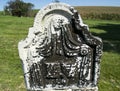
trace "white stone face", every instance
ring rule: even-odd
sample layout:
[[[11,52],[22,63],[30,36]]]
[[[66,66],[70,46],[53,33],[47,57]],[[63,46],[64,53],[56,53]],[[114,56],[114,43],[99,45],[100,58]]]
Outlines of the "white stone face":
[[[71,21],[69,21],[73,14],[74,13],[70,11],[70,7],[71,8],[69,5],[62,3],[52,3],[48,5],[40,10],[37,14],[35,18],[33,27],[29,28],[29,30],[28,37],[24,40],[22,40],[20,41],[18,46],[19,52],[20,57],[23,62],[27,60],[27,59],[29,48],[32,48],[32,50],[31,55],[35,55],[36,54],[37,56],[36,52],[33,51],[36,50],[33,47],[34,47],[37,46],[36,43],[39,42],[37,41],[42,42],[46,35],[46,30],[45,32],[46,28],[48,29],[53,27],[49,26],[52,24],[52,25],[56,27],[56,28],[62,26],[57,22],[65,23],[63,24],[67,24]],[[51,29],[53,34],[55,33],[54,29]],[[35,46],[32,45],[34,45],[33,42],[33,40],[37,42],[34,42],[35,43]],[[81,22],[82,24],[82,20],[80,20]]]
[[[35,18],[33,27],[29,28],[29,32],[27,38],[25,40],[21,40],[18,45],[20,59],[21,59],[23,63],[23,67],[25,76],[25,78],[27,89],[32,89],[30,88],[29,79],[29,73],[28,73],[30,69],[30,66],[34,63],[38,62],[43,59],[43,57],[39,55],[36,51],[37,46],[38,47],[42,47],[43,45],[40,46],[40,43],[42,43],[47,35],[48,36],[50,37],[50,35],[49,31],[46,31],[46,29],[48,29],[53,28],[50,26],[53,26],[57,28],[59,28],[61,26],[59,22],[66,24],[67,24],[71,21],[69,21],[73,14],[70,10],[71,7],[69,5],[61,3],[52,3],[48,5],[40,10],[37,14]],[[53,29],[51,29],[52,34],[56,33],[57,32]],[[50,41],[46,41],[45,43],[49,42]],[[59,31],[58,29],[58,33],[59,35]],[[46,33],[47,32],[49,33]]]
[[[51,88],[52,86],[52,84],[47,84],[45,88],[38,86],[31,86],[30,81],[30,67],[38,63],[40,63],[44,60],[45,60],[44,50],[45,50],[46,53],[47,51],[49,56],[49,51],[52,50],[52,47],[47,47],[50,43],[54,43],[55,44],[51,44],[55,46],[55,50],[56,52],[58,47],[57,45],[61,46],[60,44],[61,40],[63,41],[65,42],[65,40],[66,36],[69,37],[67,41],[71,41],[73,43],[68,42],[68,45],[66,41],[66,43],[66,44],[71,50],[65,49],[69,51],[65,53],[68,56],[74,57],[72,60],[73,64],[69,63],[62,63],[62,66],[67,68],[66,69],[68,71],[70,67],[70,71],[68,72],[68,76],[71,77],[75,77],[76,73],[81,71],[82,74],[81,75],[79,74],[80,78],[82,76],[87,76],[83,78],[85,79],[83,80],[88,80],[84,83],[82,81],[80,82],[86,85],[90,83],[90,86],[91,86],[91,83],[89,82],[91,79],[91,66],[92,64],[88,62],[92,60],[93,60],[92,57],[93,53],[92,55],[93,50],[91,49],[89,45],[85,44],[87,42],[84,42],[80,45],[78,41],[79,41],[83,42],[80,39],[81,35],[76,42],[76,39],[74,42],[74,37],[73,39],[72,35],[68,35],[67,36],[67,32],[70,34],[71,30],[65,27],[67,26],[64,25],[72,25],[71,21],[72,21],[74,14],[76,11],[74,8],[66,4],[62,3],[52,3],[48,5],[40,10],[37,14],[34,21],[33,27],[29,28],[29,32],[28,35],[25,40],[21,40],[18,45],[20,59],[22,60],[23,68],[25,77],[26,85],[27,89],[30,90],[34,91],[37,90],[43,90],[47,91],[48,90],[55,91],[54,89],[56,89],[60,88],[60,85],[53,88]],[[88,87],[82,87],[75,85],[78,83],[74,84],[73,84],[68,87],[64,87],[62,91],[67,91],[73,90],[86,91],[96,91],[98,90],[96,86],[92,87],[90,87],[87,85]],[[79,14],[77,20],[79,23],[80,27],[82,27],[81,30],[84,26],[88,32],[88,26],[83,23],[81,18]],[[57,65],[58,69],[60,68],[59,65],[54,63],[48,63],[50,62],[46,63],[48,67],[54,67],[54,65]],[[97,73],[98,73],[99,66],[100,65],[96,63],[95,66],[97,70],[94,71]],[[63,82],[67,82],[66,78],[64,74],[60,73],[60,75],[64,76]],[[63,52],[63,50],[62,49],[58,49],[60,50],[58,54],[61,56],[61,55]],[[83,33],[85,38],[90,36],[91,38],[90,34],[84,34],[84,31]],[[97,74],[95,76],[95,85],[98,77]],[[35,71],[36,73],[39,69],[39,67],[37,65]],[[78,53],[74,52],[72,52],[70,51],[76,50],[79,49]],[[47,75],[52,77],[50,71]],[[69,61],[66,56],[66,58],[63,58],[63,60],[65,60]],[[64,40],[60,37],[62,36],[63,37],[63,35],[65,36],[64,39]],[[54,38],[58,38],[57,44],[56,41]],[[66,33],[66,35],[65,34],[62,35],[62,34],[61,31],[65,33]],[[89,38],[85,40],[87,40],[92,41]],[[45,47],[47,50],[43,49],[41,48]],[[39,53],[42,51],[43,53],[43,55]],[[57,74],[57,70],[55,70],[55,71]],[[56,91],[60,91],[61,91],[60,89]],[[64,28],[62,31],[61,28]],[[64,46],[65,46],[65,44],[61,45]],[[51,42],[54,40],[55,42]],[[61,38],[62,39],[60,40],[59,38]]]

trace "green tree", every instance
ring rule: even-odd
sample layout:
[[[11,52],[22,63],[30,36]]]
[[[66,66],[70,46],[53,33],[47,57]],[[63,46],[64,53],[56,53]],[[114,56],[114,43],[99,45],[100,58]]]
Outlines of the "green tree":
[[[4,9],[5,14],[9,14],[9,15],[21,17],[22,16],[30,16],[30,12],[31,12],[34,6],[32,3],[26,3],[21,0],[12,0],[8,2]]]

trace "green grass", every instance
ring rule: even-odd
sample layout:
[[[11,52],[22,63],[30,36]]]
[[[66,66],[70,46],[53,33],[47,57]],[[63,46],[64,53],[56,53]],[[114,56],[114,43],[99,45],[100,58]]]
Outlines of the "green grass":
[[[120,91],[120,20],[119,22],[117,21],[100,20],[99,20],[85,20],[85,23],[89,25],[90,29],[90,30],[94,36],[95,35],[101,37],[103,39],[103,43],[104,47],[103,50],[104,52],[102,57],[101,66],[101,73],[99,82],[98,86],[99,84],[99,91]]]
[[[21,63],[18,55],[18,51],[17,47],[18,41],[19,41],[24,38],[26,37],[28,31],[27,31],[30,26],[32,26],[33,20],[32,18],[26,18],[22,17],[22,18],[7,16],[0,16],[0,91],[24,91],[24,88],[23,75],[21,67]]]
[[[0,11],[0,15],[4,15],[4,11]]]
[[[28,30],[28,28],[32,26],[33,24],[33,18],[29,18],[21,17],[21,18],[9,16],[0,16],[0,91],[26,91],[25,88],[23,73],[21,62],[19,58],[17,46],[19,41],[27,36]],[[116,21],[100,20],[84,20],[85,23],[88,24],[93,35],[96,35],[102,38],[103,39],[104,47],[104,52],[102,57],[101,66],[101,74],[99,82],[99,91],[120,91],[120,21]]]

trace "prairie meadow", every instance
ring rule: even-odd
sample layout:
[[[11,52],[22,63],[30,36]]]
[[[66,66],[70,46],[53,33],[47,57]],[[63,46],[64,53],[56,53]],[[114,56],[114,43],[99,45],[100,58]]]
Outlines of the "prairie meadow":
[[[34,18],[32,17],[22,17],[4,16],[2,13],[0,16],[0,91],[26,91],[25,86],[23,73],[21,61],[20,61],[18,53],[18,42],[26,37],[27,37],[29,27],[32,27],[34,20]],[[104,47],[103,52],[103,54],[101,62],[101,72],[99,81],[98,85],[99,87],[99,91],[120,91],[120,20],[120,11],[120,6],[118,10],[117,8],[113,9],[114,14],[116,14],[117,15],[112,18],[102,18],[96,17],[98,18],[92,18],[93,17],[93,16],[88,15],[88,17],[90,16],[91,18],[89,18],[85,17],[87,14],[87,10],[83,10],[85,9],[84,7],[80,7],[84,9],[81,9],[78,7],[76,7],[80,13],[80,9],[81,11],[81,15],[83,18],[84,23],[88,25],[92,34],[102,38]],[[96,14],[101,15],[100,11],[94,10],[93,9],[95,8],[91,7],[93,8],[91,12],[96,12]],[[107,12],[105,10],[105,14],[107,14],[111,16],[111,10],[108,9]],[[86,11],[85,13],[82,13],[82,12]],[[90,9],[88,6],[87,8]],[[104,6],[103,9],[104,11]]]

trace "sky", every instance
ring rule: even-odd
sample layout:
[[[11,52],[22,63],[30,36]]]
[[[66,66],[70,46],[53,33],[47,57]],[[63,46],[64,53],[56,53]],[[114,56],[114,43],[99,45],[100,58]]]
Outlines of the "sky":
[[[61,2],[69,4],[72,6],[119,6],[120,8],[120,0],[58,0]],[[34,4],[34,9],[39,9],[48,4],[54,1],[55,0],[21,0],[25,2],[29,2],[33,4]],[[2,11],[4,7],[7,3],[7,2],[11,0],[0,0],[0,11]]]

